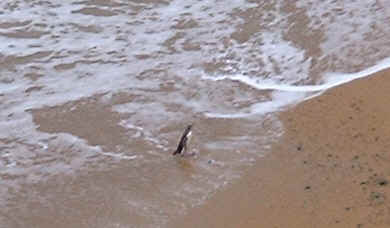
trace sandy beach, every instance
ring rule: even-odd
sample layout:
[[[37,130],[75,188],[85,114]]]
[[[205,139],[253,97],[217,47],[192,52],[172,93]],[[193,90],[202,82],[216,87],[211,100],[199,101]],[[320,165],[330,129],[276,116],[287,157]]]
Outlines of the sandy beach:
[[[273,146],[273,151],[260,160],[251,168],[245,177],[218,193],[203,205],[190,211],[187,216],[179,218],[168,227],[286,227],[292,228],[317,227],[351,227],[355,228],[380,227],[390,227],[390,209],[389,204],[390,182],[390,159],[389,155],[390,141],[390,102],[388,95],[390,88],[390,70],[386,70],[366,78],[357,80],[332,89],[319,96],[299,104],[280,114],[286,130],[282,140]]]
[[[390,227],[388,195],[390,176],[388,152],[390,133],[388,97],[390,72],[343,84],[350,80],[390,68],[390,5],[383,0],[359,1],[316,1],[312,0],[278,1],[235,0],[231,1],[168,0],[106,1],[99,0],[41,1],[0,1],[0,211],[0,228],[37,227],[41,228],[64,227],[106,228],[131,227],[151,228],[178,227],[353,227]],[[187,158],[172,156],[184,129],[193,123],[193,138],[188,149],[197,156]],[[321,96],[307,100],[308,96],[328,90]]]

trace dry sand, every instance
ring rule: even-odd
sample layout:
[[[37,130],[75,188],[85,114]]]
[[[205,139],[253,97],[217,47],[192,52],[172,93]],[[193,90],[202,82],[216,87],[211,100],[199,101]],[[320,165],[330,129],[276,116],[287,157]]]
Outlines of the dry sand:
[[[273,147],[273,151],[251,168],[246,176],[231,186],[219,192],[203,206],[192,209],[188,215],[177,219],[168,227],[247,227],[311,228],[348,227],[359,228],[376,227],[390,227],[390,97],[390,69],[376,74],[368,78],[360,79],[330,90],[322,95],[302,103],[280,114],[286,130],[282,140]]]

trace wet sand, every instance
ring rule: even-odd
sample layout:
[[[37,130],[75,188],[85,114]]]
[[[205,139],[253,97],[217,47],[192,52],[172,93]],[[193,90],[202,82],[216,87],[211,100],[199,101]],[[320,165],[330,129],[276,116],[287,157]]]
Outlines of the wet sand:
[[[390,227],[390,159],[389,155],[390,145],[390,70],[386,70],[367,78],[356,80],[352,82],[332,89],[317,97],[302,103],[280,114],[286,130],[282,140],[273,146],[273,151],[259,161],[251,168],[246,176],[217,194],[200,207],[192,209],[187,216],[176,219],[169,227],[273,227],[303,228],[308,227],[351,227],[355,228],[380,227]]]

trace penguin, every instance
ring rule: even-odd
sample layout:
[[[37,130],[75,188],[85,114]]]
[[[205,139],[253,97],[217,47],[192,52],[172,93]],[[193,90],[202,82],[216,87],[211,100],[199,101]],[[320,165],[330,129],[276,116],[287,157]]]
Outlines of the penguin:
[[[173,153],[173,155],[180,154],[181,156],[185,156],[187,153],[187,148],[191,138],[192,134],[192,124],[191,124],[187,126],[187,127],[182,135],[177,148]]]

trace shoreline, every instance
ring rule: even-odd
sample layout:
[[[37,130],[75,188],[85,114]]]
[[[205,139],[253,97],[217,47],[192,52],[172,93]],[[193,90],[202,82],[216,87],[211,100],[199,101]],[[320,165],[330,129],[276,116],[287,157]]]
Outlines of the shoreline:
[[[272,151],[254,165],[243,178],[217,193],[203,205],[189,210],[186,216],[178,218],[170,223],[168,227],[299,227],[358,227],[390,227],[390,203],[390,158],[388,154],[390,149],[390,102],[386,95],[390,90],[390,68],[369,76],[330,89],[321,95],[305,101],[278,114],[285,128],[285,133],[280,141],[274,145]]]

